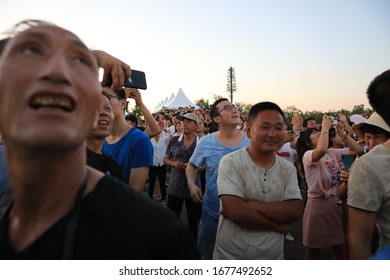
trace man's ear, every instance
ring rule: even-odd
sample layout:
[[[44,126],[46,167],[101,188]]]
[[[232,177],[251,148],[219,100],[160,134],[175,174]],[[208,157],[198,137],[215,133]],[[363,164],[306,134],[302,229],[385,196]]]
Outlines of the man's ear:
[[[126,109],[127,105],[127,100],[125,99],[120,99],[121,105],[121,107],[124,111]]]
[[[251,127],[247,122],[246,130],[245,131],[247,135],[248,138],[250,138],[251,134]]]
[[[217,124],[220,122],[220,116],[219,115],[214,117],[213,116],[212,121]]]

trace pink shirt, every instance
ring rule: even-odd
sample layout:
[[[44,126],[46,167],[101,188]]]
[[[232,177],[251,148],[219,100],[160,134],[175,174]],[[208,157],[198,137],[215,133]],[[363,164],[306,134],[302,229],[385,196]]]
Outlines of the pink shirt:
[[[303,162],[305,173],[306,180],[308,188],[308,197],[318,197],[323,196],[326,198],[328,198],[335,195],[337,188],[339,180],[339,175],[338,173],[340,170],[339,162],[341,161],[341,155],[345,154],[349,154],[349,148],[336,149],[330,148],[322,158],[317,162],[312,162],[312,154],[314,150],[310,150],[305,153],[303,157]]]

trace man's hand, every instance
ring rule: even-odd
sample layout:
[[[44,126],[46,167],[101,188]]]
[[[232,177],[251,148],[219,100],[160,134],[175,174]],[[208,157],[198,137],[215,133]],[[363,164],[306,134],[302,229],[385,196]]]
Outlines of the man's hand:
[[[340,177],[340,181],[346,183],[348,183],[349,172],[344,169],[346,168],[342,167],[341,170],[339,177]]]
[[[93,52],[98,61],[99,66],[103,68],[104,72],[103,74],[102,85],[105,86],[107,82],[110,75],[112,79],[112,87],[117,90],[121,89],[125,81],[125,79],[129,77],[131,73],[131,69],[130,66],[113,56],[103,51],[99,50],[94,50]]]
[[[172,165],[172,167],[173,167],[179,170],[185,170],[187,166],[187,164],[179,161],[175,161]]]
[[[143,104],[141,94],[139,90],[134,88],[124,88],[126,95],[127,98],[131,98],[135,100],[136,105],[139,106]]]
[[[191,195],[191,197],[195,203],[201,204],[203,201],[203,195],[201,189],[196,185],[188,185]]]
[[[292,131],[286,130],[285,129],[284,136],[284,143],[290,142],[290,141],[294,140],[294,133]]]

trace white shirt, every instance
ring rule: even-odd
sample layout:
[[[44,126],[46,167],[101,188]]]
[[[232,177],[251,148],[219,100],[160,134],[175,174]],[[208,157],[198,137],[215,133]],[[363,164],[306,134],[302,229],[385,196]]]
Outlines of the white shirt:
[[[153,147],[153,166],[160,166],[164,165],[163,159],[164,159],[167,147],[167,142],[169,141],[169,137],[166,137],[163,133],[163,135],[157,142],[154,138],[154,137],[150,140]]]

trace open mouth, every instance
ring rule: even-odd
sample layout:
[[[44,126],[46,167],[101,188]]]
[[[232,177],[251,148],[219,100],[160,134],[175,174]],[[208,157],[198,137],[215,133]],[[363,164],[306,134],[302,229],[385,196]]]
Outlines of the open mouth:
[[[109,124],[109,122],[108,121],[100,120],[99,122],[98,120],[98,125],[108,126]]]
[[[66,112],[72,112],[74,109],[74,103],[69,97],[63,96],[44,94],[46,95],[38,95],[32,98],[30,102],[30,106],[34,109],[38,110],[39,109],[49,108],[54,109],[60,109]]]

